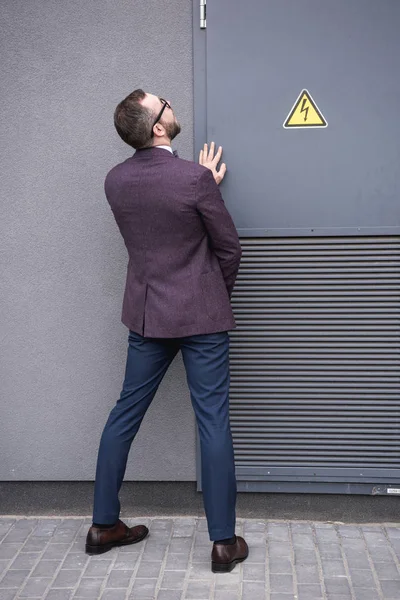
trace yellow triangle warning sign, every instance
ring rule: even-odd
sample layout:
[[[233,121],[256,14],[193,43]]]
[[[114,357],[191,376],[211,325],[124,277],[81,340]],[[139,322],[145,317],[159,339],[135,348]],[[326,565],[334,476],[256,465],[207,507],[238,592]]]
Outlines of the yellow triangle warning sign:
[[[283,127],[288,129],[297,128],[326,128],[328,124],[312,97],[308,90],[304,89],[300,94],[283,125]]]

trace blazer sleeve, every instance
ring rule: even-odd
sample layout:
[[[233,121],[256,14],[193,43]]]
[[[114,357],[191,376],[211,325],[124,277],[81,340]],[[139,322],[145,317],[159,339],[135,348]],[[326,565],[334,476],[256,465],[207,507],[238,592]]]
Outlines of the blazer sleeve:
[[[218,259],[229,295],[231,296],[234,286],[239,268],[242,252],[238,235],[232,219],[226,207],[218,187],[211,172],[208,168],[200,176],[197,181],[196,188],[196,204],[197,210],[201,217],[209,238],[211,247]]]

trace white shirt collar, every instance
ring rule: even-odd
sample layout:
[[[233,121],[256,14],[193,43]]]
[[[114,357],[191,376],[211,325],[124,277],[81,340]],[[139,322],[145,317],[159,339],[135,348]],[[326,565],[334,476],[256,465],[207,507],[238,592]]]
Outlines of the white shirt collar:
[[[172,154],[173,152],[173,151],[171,147],[167,145],[158,145],[160,146],[156,146],[154,147],[159,148],[167,150],[171,152]]]

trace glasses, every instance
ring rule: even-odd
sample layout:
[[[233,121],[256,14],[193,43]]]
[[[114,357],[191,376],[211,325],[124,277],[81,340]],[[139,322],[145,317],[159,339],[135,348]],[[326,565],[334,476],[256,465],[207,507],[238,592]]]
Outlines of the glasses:
[[[158,114],[156,119],[153,124],[153,127],[159,122],[162,116],[165,109],[167,108],[171,109],[171,107],[169,103],[164,99],[160,98],[160,100],[163,105],[163,106],[159,113]],[[151,137],[155,136],[154,135],[154,132],[152,127]]]

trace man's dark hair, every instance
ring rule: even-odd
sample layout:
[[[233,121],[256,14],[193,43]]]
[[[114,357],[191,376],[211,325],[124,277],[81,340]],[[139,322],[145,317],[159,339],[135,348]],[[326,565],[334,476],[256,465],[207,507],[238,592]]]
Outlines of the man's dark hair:
[[[142,89],[137,89],[130,94],[122,101],[117,106],[114,113],[114,125],[119,135],[124,142],[136,149],[143,148],[152,145],[152,130],[155,117],[151,110],[143,106],[140,102],[146,95]]]

